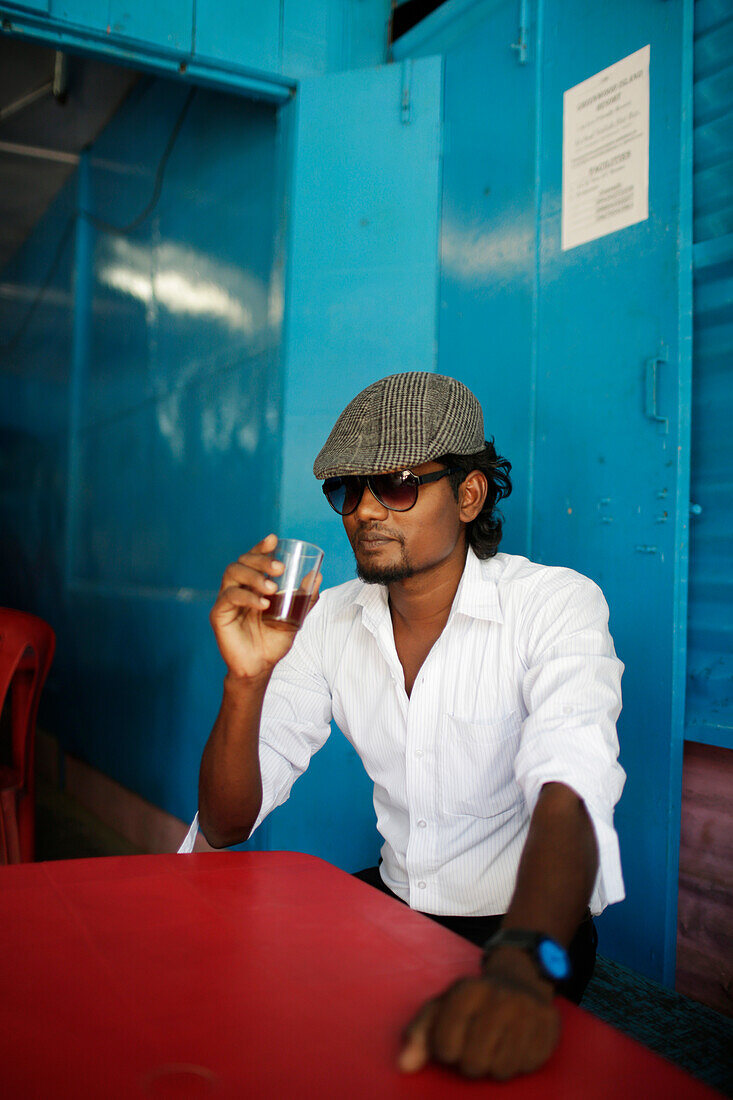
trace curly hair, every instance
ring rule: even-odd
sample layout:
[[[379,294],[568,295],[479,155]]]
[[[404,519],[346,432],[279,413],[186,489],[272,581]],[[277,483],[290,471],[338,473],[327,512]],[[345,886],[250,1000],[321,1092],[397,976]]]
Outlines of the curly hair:
[[[503,517],[495,509],[496,503],[510,495],[512,488],[510,476],[511,463],[496,453],[493,437],[481,451],[467,455],[445,454],[435,460],[443,465],[456,468],[457,472],[451,473],[448,478],[454,497],[458,500],[460,486],[470,472],[477,470],[487,476],[488,492],[483,508],[476,518],[467,525],[466,536],[468,544],[480,560],[493,557],[497,552],[502,536]]]

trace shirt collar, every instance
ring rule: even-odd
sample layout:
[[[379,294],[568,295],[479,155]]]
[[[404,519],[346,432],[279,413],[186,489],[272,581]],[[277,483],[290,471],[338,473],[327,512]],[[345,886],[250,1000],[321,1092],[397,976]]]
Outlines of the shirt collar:
[[[361,588],[353,603],[362,607],[362,618],[365,623],[377,626],[389,615],[388,598],[388,590],[385,585],[377,584],[369,584],[362,582]]]
[[[480,560],[469,546],[463,574],[451,610],[451,615],[462,614],[474,618],[503,623],[497,582],[501,567],[495,559]],[[363,584],[353,603],[363,607],[363,618],[378,626],[389,613],[387,587],[379,584]]]
[[[463,574],[451,610],[451,615],[462,614],[474,618],[503,623],[503,618],[498,591],[498,578],[501,572],[501,564],[494,558],[480,560],[469,546]]]

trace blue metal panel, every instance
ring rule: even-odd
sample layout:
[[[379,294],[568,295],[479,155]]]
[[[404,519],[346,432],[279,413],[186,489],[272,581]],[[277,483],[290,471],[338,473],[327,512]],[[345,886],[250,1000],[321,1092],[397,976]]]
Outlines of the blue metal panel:
[[[80,458],[83,403],[88,382],[92,302],[92,229],[87,217],[78,215],[79,211],[87,211],[91,205],[90,168],[90,150],[84,150],[81,156],[77,177],[78,191],[75,227],[75,245],[74,314],[69,387],[68,460],[67,472],[66,541],[64,568],[67,587],[73,576],[75,561],[76,518],[81,488],[81,467]]]
[[[285,388],[280,533],[310,539],[325,548],[324,584],[335,584],[353,576],[353,558],[337,516],[328,508],[312,472],[312,463],[341,409],[363,386],[392,371],[434,368],[435,344],[442,72],[440,58],[417,63],[303,81],[296,102],[293,181],[290,188],[289,271],[287,286]],[[272,815],[268,844],[273,847],[296,847],[319,852],[351,870],[376,859],[377,846],[369,780],[345,739],[335,733],[297,786],[291,801]],[[404,93],[409,86],[409,109],[403,115]]]
[[[63,586],[64,509],[63,500],[66,481],[66,432],[68,409],[68,376],[72,325],[75,186],[73,181],[65,186],[40,223],[49,251],[41,254],[25,243],[0,275],[0,527],[0,605],[20,606],[41,615],[57,606]],[[55,673],[51,675],[43,698],[44,711],[55,690]],[[48,267],[53,256],[58,258],[52,273]],[[39,294],[47,282],[46,294]],[[49,620],[56,626],[56,615]]]
[[[334,35],[339,53],[342,48],[342,21],[334,18],[340,14],[330,0],[313,3],[309,0],[282,0],[283,16],[282,60],[284,71],[299,77],[326,72],[329,66],[329,39]]]
[[[48,13],[49,9],[50,0],[9,0],[9,7],[31,10],[35,12]]]
[[[514,462],[514,492],[502,509],[506,520],[503,550],[529,554],[530,487],[532,470],[536,277],[535,97],[536,65],[520,65],[512,46],[517,36],[517,3],[505,0],[485,15],[479,26],[447,52],[445,63],[445,141],[442,200],[439,371],[461,378],[479,397],[485,412],[485,431],[495,436],[497,448]],[[501,110],[486,109],[489,104],[501,105]]]
[[[690,299],[689,122],[690,4],[632,0],[608,11],[589,7],[581,0],[548,0],[545,6],[543,85],[541,286],[533,543],[540,561],[569,564],[597,580],[607,596],[617,648],[627,667],[624,682],[625,707],[619,730],[628,782],[617,813],[628,901],[611,908],[602,923],[603,947],[635,968],[671,984],[674,974],[684,679],[688,505],[690,379],[689,334]],[[647,44],[651,44],[650,169],[650,215],[646,221],[563,253],[560,247],[562,92]],[[670,423],[666,434],[645,414],[644,393],[646,362],[659,356],[660,410]]]
[[[387,58],[387,46],[391,5],[390,0],[375,0],[371,3],[360,2],[342,5],[347,22],[346,26],[344,48],[345,53],[341,67],[345,69],[365,67],[383,63]],[[286,12],[289,4],[294,0],[285,0]]]
[[[345,3],[341,0],[282,0],[282,70],[290,76],[300,78],[320,73],[345,70],[381,64],[386,60],[387,39],[391,6],[389,0],[371,0],[371,2]]]
[[[144,0],[109,0],[109,23],[110,33],[119,35],[123,38],[132,38],[144,42],[149,46],[158,46],[190,54],[192,46],[194,0],[157,0],[153,5]]]
[[[63,10],[68,12],[68,17],[48,19],[33,13],[12,9],[0,3],[4,33],[25,37],[57,49],[82,53],[160,75],[175,77],[180,83],[194,82],[200,85],[234,92],[277,103],[285,103],[294,91],[293,81],[274,72],[265,75],[261,72],[254,72],[237,62],[218,61],[197,58],[190,53],[191,41],[184,51],[171,47],[171,42],[177,40],[176,36],[166,44],[128,38],[108,30],[108,7],[81,0],[68,0]]]
[[[197,763],[217,710],[224,670],[207,620],[223,567],[276,522],[280,455],[280,289],[276,249],[282,188],[277,177],[276,118],[273,108],[198,91],[168,164],[160,199],[151,218],[132,234],[95,230],[93,252],[89,222],[79,219],[73,354],[68,351],[73,302],[69,264],[74,234],[26,332],[0,374],[2,443],[28,478],[21,499],[0,462],[0,577],[18,581],[6,600],[44,615],[58,632],[57,656],[46,699],[47,727],[61,734],[63,746],[173,814],[191,818],[195,806]],[[153,173],[183,100],[183,88],[155,85],[136,91],[87,157],[91,196],[80,196],[85,209],[118,224],[136,215],[150,197]],[[5,294],[0,291],[0,340],[17,329],[19,295],[43,285],[74,207],[65,191],[4,277]],[[68,588],[63,579],[67,408],[71,408],[70,500],[75,569]],[[77,382],[71,405],[68,363],[71,357]]]
[[[84,413],[85,434],[81,443],[85,491],[74,521],[80,525],[74,579],[114,586],[215,589],[222,566],[239,552],[260,516],[271,527],[276,490],[279,383],[277,368],[278,321],[270,316],[274,232],[275,129],[272,111],[199,91],[169,161],[162,196],[151,219],[132,234],[97,231],[89,384]],[[129,102],[94,151],[94,215],[121,224],[146,204],[156,163],[183,102],[183,91],[156,83],[147,93]],[[239,508],[225,508],[217,486],[248,486]]]
[[[196,9],[195,52],[199,56],[228,61],[266,71],[281,71],[281,0],[220,0],[214,5],[197,1]],[[319,5],[313,4],[317,11]]]
[[[134,39],[151,46],[190,53],[192,46],[194,0],[158,0],[154,5],[141,0],[50,0],[50,12],[52,20],[93,31],[103,31],[111,40],[120,39],[125,40]],[[47,2],[44,10],[49,11]]]
[[[687,709],[686,732],[687,738],[733,749],[733,511],[730,504],[733,487],[733,438],[730,431],[733,407],[730,364],[733,353],[733,91],[733,13],[728,3],[699,0],[695,7],[694,258],[694,346],[691,497],[696,507],[691,523]]]
[[[4,389],[0,397],[0,425],[37,433],[42,436],[65,432],[73,306],[74,227],[76,206],[76,181],[72,179],[65,184],[39,222],[37,229],[47,243],[44,252],[24,244],[0,273],[0,376]]]
[[[60,735],[64,748],[150,801],[183,819],[191,820],[196,804],[196,777],[203,747],[219,706],[223,668],[208,621],[209,600],[137,592],[115,598],[106,593],[76,591],[52,619],[57,633],[57,670],[52,686],[52,707],[47,709],[48,728]]]
[[[155,5],[140,0],[55,0],[47,0],[29,0],[24,4],[0,3],[4,32],[20,34],[59,48],[79,50],[164,74],[178,73],[213,86],[243,89],[261,97],[285,101],[294,78],[326,71],[335,71],[382,63],[386,56],[390,0],[359,0],[358,4],[341,0],[243,0],[163,0]]]
[[[106,34],[109,23],[109,0],[50,0],[50,12],[52,20],[57,20],[90,30],[103,30]]]

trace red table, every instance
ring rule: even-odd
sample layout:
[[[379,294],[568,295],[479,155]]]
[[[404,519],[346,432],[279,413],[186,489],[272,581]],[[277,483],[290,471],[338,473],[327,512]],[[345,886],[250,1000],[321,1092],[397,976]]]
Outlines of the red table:
[[[540,1073],[505,1084],[465,1081],[437,1066],[408,1077],[394,1069],[401,1029],[420,1004],[459,975],[476,972],[480,951],[461,938],[319,859],[293,852],[139,856],[11,866],[0,870],[0,926],[3,945],[0,1008],[0,1094],[5,1100],[163,1097],[260,1098],[370,1098],[561,1098],[567,1100],[709,1098],[717,1094],[583,1011],[563,1002],[564,1034],[558,1050]]]

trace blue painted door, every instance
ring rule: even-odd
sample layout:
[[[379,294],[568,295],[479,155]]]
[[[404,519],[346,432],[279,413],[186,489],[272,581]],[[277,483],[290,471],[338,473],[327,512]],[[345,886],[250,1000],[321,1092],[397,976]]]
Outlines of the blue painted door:
[[[611,908],[601,921],[602,946],[631,966],[669,982],[674,974],[685,663],[686,584],[689,499],[690,326],[690,5],[684,0],[630,0],[612,5],[589,5],[583,0],[549,0],[545,7],[541,104],[541,207],[539,327],[533,515],[533,554],[547,564],[569,564],[594,578],[603,588],[611,609],[611,629],[625,667],[623,712],[619,728],[627,785],[617,812],[628,900]],[[563,92],[648,44],[650,48],[650,158],[648,219],[569,250],[561,249]]]

